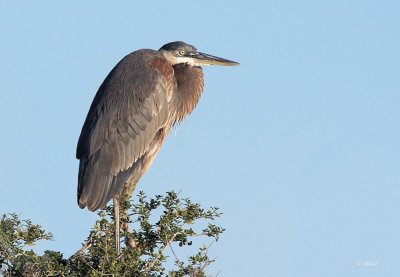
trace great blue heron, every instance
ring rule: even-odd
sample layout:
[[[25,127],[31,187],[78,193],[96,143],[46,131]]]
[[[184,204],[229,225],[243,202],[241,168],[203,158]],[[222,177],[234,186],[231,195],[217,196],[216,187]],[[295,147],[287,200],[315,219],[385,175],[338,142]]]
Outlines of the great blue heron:
[[[166,137],[173,126],[184,119],[196,106],[203,90],[204,82],[203,72],[200,66],[211,65],[233,66],[239,64],[232,61],[198,52],[196,48],[181,41],[167,43],[157,51],[148,49],[144,49],[133,52],[124,57],[112,70],[103,82],[95,96],[81,131],[77,147],[76,157],[80,160],[79,169],[77,195],[79,208],[87,207],[90,211],[94,211],[105,206],[108,201],[113,197],[116,245],[116,250],[119,254],[119,197],[124,194],[130,197],[140,177],[148,170]]]

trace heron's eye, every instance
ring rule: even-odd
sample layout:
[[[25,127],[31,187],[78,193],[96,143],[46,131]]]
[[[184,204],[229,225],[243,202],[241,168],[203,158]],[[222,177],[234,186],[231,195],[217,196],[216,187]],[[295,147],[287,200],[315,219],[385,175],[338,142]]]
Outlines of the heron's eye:
[[[185,54],[185,50],[184,49],[180,49],[178,53],[179,53],[180,56],[183,56]]]

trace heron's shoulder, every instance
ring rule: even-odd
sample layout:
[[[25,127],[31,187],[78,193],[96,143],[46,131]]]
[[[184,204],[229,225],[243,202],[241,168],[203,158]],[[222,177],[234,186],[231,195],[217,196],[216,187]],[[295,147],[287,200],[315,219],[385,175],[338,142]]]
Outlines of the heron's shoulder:
[[[162,86],[169,100],[176,86],[176,82],[174,76],[174,69],[170,64],[163,54],[157,51],[149,49],[142,49],[133,52],[125,56],[114,68],[110,73],[99,90],[104,98],[107,93],[116,96],[120,94],[132,96],[143,95],[151,95],[152,93],[158,85]],[[135,92],[127,94],[126,91]]]
[[[142,74],[151,75],[155,78],[162,77],[168,84],[168,86],[172,86],[173,79],[174,75],[174,71],[173,67],[170,63],[161,52],[149,49],[140,49],[129,54],[123,59],[122,63],[129,67],[132,71],[138,74]],[[146,77],[149,78],[149,76]]]
[[[155,62],[159,64],[169,64],[168,60],[159,52],[151,49],[142,49],[132,52],[124,57],[122,61],[131,65],[153,65]]]

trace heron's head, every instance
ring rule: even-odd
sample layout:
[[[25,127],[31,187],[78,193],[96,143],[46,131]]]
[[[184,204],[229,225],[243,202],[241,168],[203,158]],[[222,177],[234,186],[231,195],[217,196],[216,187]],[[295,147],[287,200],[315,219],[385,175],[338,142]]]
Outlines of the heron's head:
[[[181,41],[177,41],[163,45],[159,50],[172,65],[184,63],[194,66],[221,65],[219,66],[230,66],[239,65],[239,63],[229,60],[207,54],[196,51],[198,50],[193,46],[185,43]]]

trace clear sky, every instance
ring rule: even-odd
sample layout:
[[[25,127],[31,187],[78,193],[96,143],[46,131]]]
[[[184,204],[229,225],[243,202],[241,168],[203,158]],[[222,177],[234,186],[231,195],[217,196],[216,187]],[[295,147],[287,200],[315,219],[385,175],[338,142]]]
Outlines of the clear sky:
[[[39,245],[40,249],[61,250],[68,256],[77,251],[97,216],[76,206],[77,162],[75,158],[76,143],[91,101],[99,86],[112,67],[126,54],[140,48],[157,49],[167,42],[182,40],[196,46],[200,51],[240,62],[240,67],[210,67],[205,69],[206,85],[200,104],[191,116],[171,134],[147,175],[142,179],[138,188],[150,195],[176,190],[205,206],[218,206],[225,213],[219,223],[227,229],[217,244],[213,245],[209,256],[219,256],[215,268],[223,276],[326,277],[349,276],[400,276],[400,22],[400,1],[340,1],[39,1],[0,1],[0,127],[0,180],[1,192],[0,213],[15,212],[42,225],[54,234],[55,241]]]

